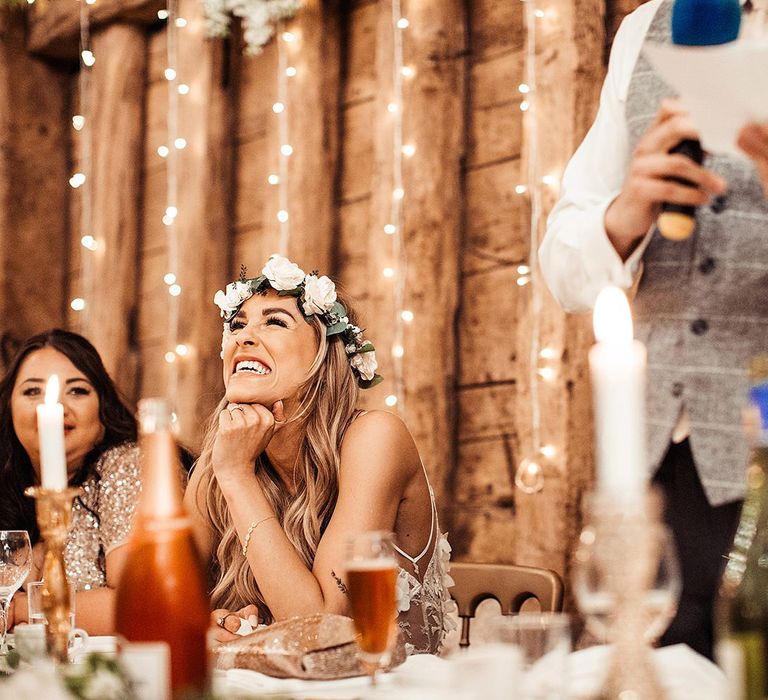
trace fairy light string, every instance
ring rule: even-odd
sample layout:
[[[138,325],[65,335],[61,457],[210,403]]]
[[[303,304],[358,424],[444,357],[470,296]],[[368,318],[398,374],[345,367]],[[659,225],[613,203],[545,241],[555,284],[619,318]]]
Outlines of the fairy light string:
[[[288,103],[288,78],[295,75],[295,69],[289,65],[288,46],[297,43],[297,37],[295,33],[288,31],[283,31],[281,21],[277,34],[278,65],[277,70],[277,99],[272,108],[277,117],[279,150],[278,155],[278,171],[277,175],[278,197],[277,221],[279,226],[278,247],[278,252],[287,257],[290,239],[290,218],[288,181],[289,177],[289,160],[294,151],[290,138]]]
[[[392,189],[389,218],[384,227],[384,234],[391,237],[391,258],[396,267],[385,267],[382,271],[384,278],[393,279],[393,340],[391,350],[393,365],[393,385],[391,393],[385,397],[385,404],[390,407],[396,407],[401,416],[405,414],[404,353],[405,325],[413,321],[414,313],[404,308],[406,298],[408,261],[404,237],[404,202],[406,195],[403,172],[403,159],[413,157],[416,149],[412,143],[405,144],[403,138],[403,123],[404,101],[403,79],[413,77],[414,69],[404,65],[404,32],[411,26],[408,18],[403,14],[400,0],[392,0],[391,7],[392,39],[392,97],[386,109],[391,116],[393,157],[392,162]]]
[[[91,46],[89,6],[94,4],[95,0],[78,0],[80,4],[79,13],[79,50],[80,68],[78,74],[79,112],[72,116],[71,124],[74,130],[79,133],[79,145],[80,149],[79,168],[69,179],[69,185],[80,193],[80,220],[79,224],[80,240],[80,295],[73,298],[70,302],[70,306],[78,315],[78,329],[83,335],[88,335],[91,318],[91,302],[95,293],[94,254],[103,244],[94,233],[92,226],[92,159],[91,90],[91,71],[96,59]]]
[[[542,445],[540,381],[552,382],[557,374],[554,363],[557,359],[557,353],[552,347],[541,348],[541,316],[543,305],[542,284],[537,254],[542,213],[542,186],[552,187],[558,185],[558,179],[550,173],[542,177],[538,151],[537,78],[536,63],[537,23],[545,17],[545,11],[536,6],[536,0],[520,0],[523,4],[524,24],[526,32],[524,82],[519,85],[518,90],[522,96],[520,109],[523,113],[526,166],[526,183],[516,185],[515,192],[519,195],[528,195],[530,205],[529,256],[528,263],[517,265],[517,286],[530,288],[531,309],[529,363],[530,416],[531,423],[530,455],[519,462],[515,476],[515,485],[522,491],[529,494],[540,492],[544,487],[544,464],[554,458],[557,452],[555,446],[550,444]]]

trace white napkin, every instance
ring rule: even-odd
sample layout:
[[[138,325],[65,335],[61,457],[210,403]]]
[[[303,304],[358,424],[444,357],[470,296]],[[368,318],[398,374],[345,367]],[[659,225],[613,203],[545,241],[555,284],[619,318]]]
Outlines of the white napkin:
[[[696,47],[674,45],[648,44],[644,47],[644,53],[656,71],[678,94],[699,132],[703,147],[710,152],[747,157],[736,145],[736,138],[740,129],[749,121],[768,121],[768,72],[765,68],[768,63],[768,38],[756,39],[743,39],[718,46]]]

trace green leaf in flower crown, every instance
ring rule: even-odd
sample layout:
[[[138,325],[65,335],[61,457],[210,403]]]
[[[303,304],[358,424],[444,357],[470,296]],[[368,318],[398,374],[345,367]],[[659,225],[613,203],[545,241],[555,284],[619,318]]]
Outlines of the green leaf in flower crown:
[[[329,313],[330,313],[340,318],[347,317],[347,311],[345,307],[339,301],[335,301],[333,305]]]
[[[381,375],[375,374],[372,380],[366,380],[360,379],[358,383],[361,389],[368,389],[373,387],[377,385],[383,381],[383,377]]]
[[[375,347],[373,345],[370,341],[366,341],[362,346],[357,349],[357,353],[364,353],[371,352],[375,351]]]
[[[291,290],[278,290],[278,295],[283,296],[300,297],[302,292],[302,287],[297,287]]]
[[[329,337],[342,333],[346,330],[347,326],[346,322],[340,321],[336,323],[327,327],[326,332],[326,336]]]

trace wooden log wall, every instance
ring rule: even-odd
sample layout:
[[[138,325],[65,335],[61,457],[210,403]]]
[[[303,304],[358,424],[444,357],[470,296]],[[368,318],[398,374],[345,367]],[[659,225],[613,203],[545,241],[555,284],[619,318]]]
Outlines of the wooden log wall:
[[[404,237],[408,261],[406,306],[416,314],[404,337],[405,405],[399,407],[416,438],[439,498],[443,530],[448,528],[458,558],[548,566],[567,574],[571,544],[580,524],[580,497],[592,480],[590,394],[584,365],[591,334],[584,318],[565,317],[546,293],[541,322],[541,345],[555,350],[552,382],[540,382],[543,442],[556,447],[541,493],[527,496],[514,487],[515,468],[530,451],[530,286],[517,286],[518,266],[529,264],[529,198],[514,191],[525,178],[527,145],[517,86],[524,80],[524,3],[506,0],[402,0],[411,27],[403,33],[405,62],[415,73],[404,83],[403,132],[417,152],[404,162]],[[306,0],[304,10],[285,26],[298,40],[284,48],[297,73],[288,83],[288,128],[293,149],[288,186],[291,237],[287,252],[304,267],[334,274],[357,305],[388,380],[363,398],[366,408],[382,408],[392,390],[393,282],[380,274],[391,261],[391,239],[383,234],[392,192],[392,51],[391,6],[387,0]],[[211,297],[246,264],[253,275],[278,244],[278,189],[266,183],[278,163],[277,80],[278,50],[273,40],[258,57],[243,56],[239,30],[228,40],[206,41],[198,1],[180,0],[180,12],[189,22],[179,35],[179,79],[192,89],[180,101],[180,131],[189,145],[179,153],[180,339],[190,352],[175,362],[179,373],[177,400],[184,443],[196,448],[205,419],[221,394],[219,351],[220,327]],[[98,291],[89,302],[88,331],[129,400],[160,391],[168,382],[167,231],[161,220],[166,206],[166,164],[156,150],[167,142],[166,32],[154,13],[163,4],[152,0],[101,0],[93,16],[93,160],[92,185],[94,233],[103,243],[94,261]],[[80,156],[69,123],[77,98],[77,4],[51,0],[26,18],[18,10],[0,9],[0,270],[0,329],[5,354],[30,333],[61,323],[78,330],[82,317],[67,307],[82,285],[79,242],[80,194],[66,183]],[[619,21],[639,0],[560,0],[544,4],[537,34],[539,161],[541,172],[559,175],[594,116],[608,47]],[[543,192],[547,210],[558,193]]]

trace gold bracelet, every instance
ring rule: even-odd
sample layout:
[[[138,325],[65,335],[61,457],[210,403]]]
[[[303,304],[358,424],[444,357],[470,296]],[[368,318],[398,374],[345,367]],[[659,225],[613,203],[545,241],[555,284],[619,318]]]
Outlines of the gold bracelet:
[[[246,533],[242,547],[242,552],[243,556],[247,556],[247,550],[250,540],[252,534],[255,529],[260,525],[266,521],[272,519],[277,519],[277,517],[273,515],[274,516],[268,516],[258,521],[253,522],[249,527]]]

